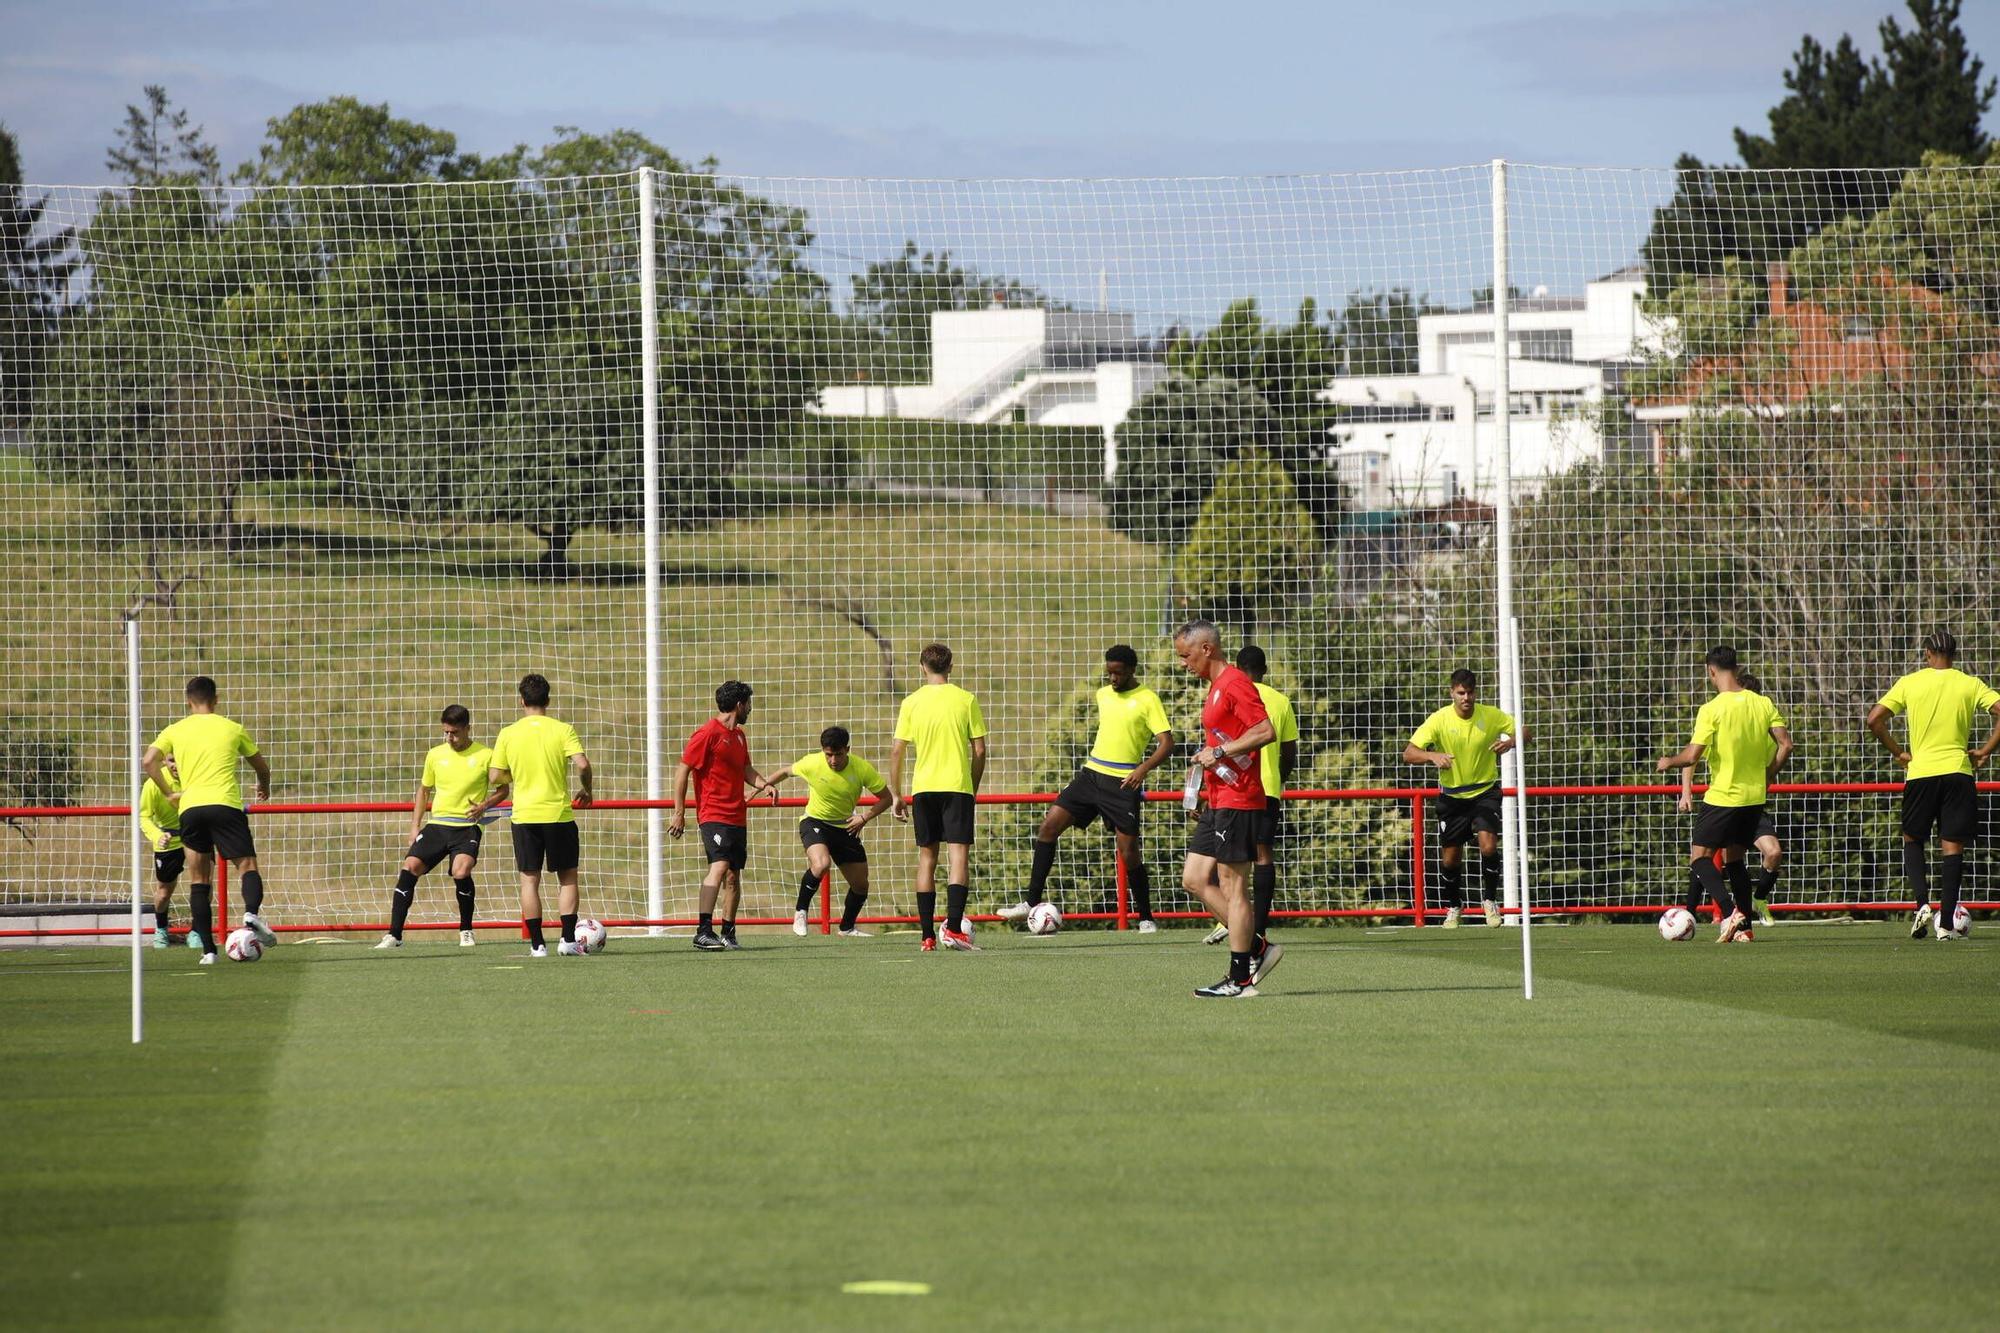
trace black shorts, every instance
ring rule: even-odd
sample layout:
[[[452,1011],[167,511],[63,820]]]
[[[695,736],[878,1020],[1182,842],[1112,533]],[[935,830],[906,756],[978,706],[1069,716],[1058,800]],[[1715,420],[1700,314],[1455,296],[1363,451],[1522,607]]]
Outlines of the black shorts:
[[[741,871],[747,864],[747,826],[715,822],[701,822],[698,827],[705,858],[709,863],[726,862],[731,869]]]
[[[912,821],[916,844],[922,848],[942,843],[969,845],[974,841],[975,800],[971,793],[951,792],[922,792],[911,797]]]
[[[1283,800],[1277,797],[1267,797],[1264,809],[1254,812],[1253,829],[1253,839],[1256,846],[1275,848],[1283,820]]]
[[[517,867],[519,873],[534,874],[546,869],[558,873],[577,869],[580,857],[578,826],[572,821],[543,823],[511,823],[511,831]]]
[[[180,835],[185,847],[206,855],[218,855],[230,861],[256,857],[254,841],[248,820],[243,810],[231,806],[209,805],[180,811]]]
[[[1776,826],[1768,810],[1768,806],[1760,807],[1760,817],[1758,821],[1753,839],[1753,844],[1767,837],[1774,838],[1778,837]]]
[[[799,825],[799,834],[802,846],[808,849],[816,845],[826,846],[834,864],[843,865],[867,862],[867,854],[858,836],[847,829],[843,824],[824,821],[813,818],[804,818]]]
[[[156,882],[163,885],[173,884],[183,873],[185,861],[185,849],[177,848],[164,852],[154,851],[153,856]]]
[[[1734,846],[1747,847],[1754,845],[1760,823],[1765,817],[1765,808],[1762,804],[1751,806],[1720,806],[1703,803],[1695,819],[1691,845],[1716,850]]]
[[[1189,840],[1188,851],[1190,855],[1210,857],[1219,862],[1232,864],[1250,862],[1254,857],[1254,839],[1256,826],[1262,815],[1261,811],[1207,807],[1201,812]]]
[[[406,853],[406,858],[412,857],[421,861],[426,872],[447,859],[462,854],[478,860],[483,830],[479,824],[461,825],[431,822],[424,825],[417,839],[413,841]]]
[[[1476,832],[1484,831],[1499,835],[1502,829],[1504,807],[1501,788],[1497,785],[1468,798],[1461,798],[1442,793],[1437,799],[1438,812],[1442,827],[1440,842],[1443,847],[1459,847],[1471,840]]]
[[[1906,781],[1902,797],[1901,831],[1907,837],[1920,841],[1928,839],[1934,827],[1940,840],[1969,844],[1976,839],[1979,819],[1979,799],[1975,778],[1970,774],[1951,773]]]
[[[1085,829],[1101,815],[1109,828],[1119,833],[1134,835],[1138,834],[1142,794],[1138,789],[1125,789],[1121,779],[1086,767],[1080,768],[1066,788],[1057,796],[1054,803],[1069,812],[1074,826]]]

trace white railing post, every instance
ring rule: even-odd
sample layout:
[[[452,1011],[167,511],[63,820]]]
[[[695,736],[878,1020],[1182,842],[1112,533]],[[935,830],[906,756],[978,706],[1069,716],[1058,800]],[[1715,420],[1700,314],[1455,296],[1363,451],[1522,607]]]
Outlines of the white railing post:
[[[643,637],[645,688],[645,796],[650,801],[663,800],[663,740],[660,626],[661,571],[660,566],[659,369],[654,181],[652,168],[638,168],[639,283],[641,352],[644,624]],[[656,921],[664,916],[664,811],[651,807],[646,812],[646,888],[648,917]],[[649,933],[664,934],[664,927],[654,925]]]
[[[144,775],[139,766],[145,749],[142,728],[140,650],[138,615],[135,610],[125,618],[129,769],[127,785],[130,807],[127,820],[131,883],[131,1039],[134,1045],[143,1041],[143,960],[142,913],[147,853],[140,824]]]

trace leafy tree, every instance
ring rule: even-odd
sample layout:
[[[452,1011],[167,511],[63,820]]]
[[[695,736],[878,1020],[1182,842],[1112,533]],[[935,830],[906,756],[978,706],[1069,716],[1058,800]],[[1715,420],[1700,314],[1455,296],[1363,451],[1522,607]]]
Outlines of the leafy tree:
[[[1735,131],[1742,167],[1709,165],[1689,154],[1678,159],[1676,194],[1656,215],[1641,254],[1654,292],[1668,292],[1683,276],[1712,274],[1730,256],[1745,260],[1755,274],[1842,217],[1868,218],[1888,203],[1901,170],[1916,166],[1928,149],[1970,160],[1984,158],[1989,142],[1981,123],[1995,95],[1995,80],[1983,79],[1984,63],[1971,53],[1959,24],[1961,0],[1908,0],[1912,26],[1906,30],[1892,17],[1880,23],[1881,57],[1869,61],[1845,34],[1830,51],[1806,35],[1785,78],[1788,96],[1769,112],[1770,134]],[[1780,169],[1808,169],[1809,175],[1758,175]]]
[[[38,375],[61,318],[71,301],[70,290],[77,263],[73,250],[74,231],[71,227],[45,228],[47,197],[32,197],[22,188],[23,174],[16,138],[0,124],[0,421],[26,415]]]
[[[916,241],[907,239],[902,252],[891,258],[869,262],[863,273],[851,278],[850,311],[864,334],[878,345],[869,373],[897,383],[927,380],[931,369],[931,313],[982,308],[998,300],[1008,306],[1029,307],[1050,305],[1045,294],[1015,279],[991,275],[954,262],[948,250],[919,252]]]
[[[1178,546],[1184,542],[1223,467],[1245,449],[1267,442],[1277,430],[1267,403],[1253,390],[1231,379],[1176,377],[1164,381],[1141,399],[1117,430],[1118,470],[1107,488],[1108,522],[1113,529],[1149,543]]]
[[[1223,468],[1175,563],[1177,583],[1188,612],[1241,628],[1244,637],[1254,639],[1257,629],[1288,618],[1291,609],[1308,601],[1319,558],[1318,530],[1299,500],[1290,475],[1262,449],[1248,449]]]
[[[1418,320],[1422,315],[1440,312],[1444,307],[1432,303],[1427,296],[1414,296],[1408,287],[1393,287],[1386,290],[1352,291],[1334,325],[1334,343],[1341,374],[1357,376],[1416,374],[1419,365]]]
[[[191,124],[188,110],[174,108],[164,86],[148,85],[143,89],[145,105],[127,104],[125,121],[120,127],[113,145],[107,150],[106,167],[131,186],[189,183],[212,187],[220,183],[221,171],[218,152],[206,142],[203,126]]]
[[[468,179],[479,170],[478,157],[458,152],[456,137],[448,131],[394,117],[386,104],[367,105],[352,97],[342,96],[315,103],[301,104],[284,115],[267,120],[266,135],[254,159],[239,166],[232,175],[236,182],[260,185],[381,185]]]

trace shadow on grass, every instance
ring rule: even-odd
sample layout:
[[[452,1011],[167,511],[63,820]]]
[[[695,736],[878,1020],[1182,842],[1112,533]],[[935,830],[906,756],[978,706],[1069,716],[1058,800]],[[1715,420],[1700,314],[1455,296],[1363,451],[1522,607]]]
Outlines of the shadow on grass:
[[[330,565],[369,564],[383,573],[424,576],[447,570],[454,578],[505,584],[535,583],[620,588],[643,584],[643,567],[632,561],[549,561],[542,557],[514,558],[508,545],[488,539],[453,537],[443,533],[428,537],[351,533],[291,524],[262,524],[243,527],[235,544],[238,553],[298,552],[323,556]],[[668,585],[758,586],[777,583],[776,572],[738,563],[682,562],[662,565],[661,580]]]
[[[1462,992],[1516,992],[1521,988],[1513,985],[1439,985],[1434,986],[1380,987],[1329,987],[1299,990],[1284,990],[1260,991],[1258,998],[1282,999],[1296,997],[1353,995],[1392,995],[1399,994],[1422,995]]]

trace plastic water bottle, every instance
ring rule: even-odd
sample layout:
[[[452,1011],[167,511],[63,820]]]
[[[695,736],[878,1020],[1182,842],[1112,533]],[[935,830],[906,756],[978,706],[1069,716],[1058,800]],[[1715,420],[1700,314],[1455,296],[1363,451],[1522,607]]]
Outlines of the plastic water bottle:
[[[1231,757],[1220,754],[1220,747],[1235,738],[1220,730],[1211,728],[1211,733],[1214,738],[1211,745],[1218,750],[1218,762],[1213,771],[1218,778],[1230,787],[1239,786],[1250,771],[1250,764],[1255,761],[1252,756]]]
[[[1203,782],[1203,771],[1199,765],[1191,765],[1184,787],[1182,802],[1184,812],[1193,813],[1198,809]]]

